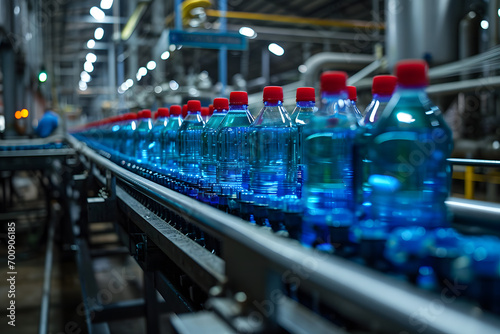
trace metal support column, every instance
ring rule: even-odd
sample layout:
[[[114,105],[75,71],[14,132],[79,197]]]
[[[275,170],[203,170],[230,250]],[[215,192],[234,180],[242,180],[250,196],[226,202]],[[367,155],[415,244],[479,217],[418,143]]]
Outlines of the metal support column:
[[[147,333],[150,334],[159,333],[159,307],[157,299],[157,295],[155,285],[155,275],[154,271],[148,270],[144,270],[144,287],[145,309],[146,323]]]
[[[2,44],[0,48],[1,67],[3,76],[3,98],[5,122],[5,133],[4,138],[7,138],[15,136],[14,124],[15,120],[14,116],[16,109],[16,89],[17,85],[15,85],[15,58],[14,51],[10,45],[6,44]]]
[[[266,47],[265,49],[263,46],[262,51],[262,60],[261,58],[262,66],[262,72],[261,77],[265,80],[264,84],[267,85],[270,83],[270,56],[269,52]]]
[[[227,79],[227,47],[221,47],[219,54],[219,81],[221,84],[221,93],[224,97],[226,95]],[[227,9],[227,0],[219,0],[219,7],[221,15],[219,20],[220,24],[220,32],[224,34],[227,30],[227,20],[225,16]]]

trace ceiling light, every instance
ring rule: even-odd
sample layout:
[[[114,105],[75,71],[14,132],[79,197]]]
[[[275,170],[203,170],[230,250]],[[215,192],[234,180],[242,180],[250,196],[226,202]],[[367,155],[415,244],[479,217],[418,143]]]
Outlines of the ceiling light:
[[[172,52],[176,50],[176,45],[175,44],[171,44],[169,47],[169,51]]]
[[[256,37],[257,35],[253,29],[249,27],[242,27],[239,29],[239,33],[242,35],[252,39]]]
[[[134,84],[133,80],[131,79],[127,79],[125,83],[128,88],[131,88]]]
[[[89,73],[85,71],[82,71],[80,77],[83,82],[87,83],[91,81],[91,77]]]
[[[303,64],[298,66],[298,71],[301,73],[305,73],[307,70],[307,66]]]
[[[46,81],[48,77],[46,72],[42,71],[41,73],[40,71],[39,77],[39,81],[43,83],[44,82]]]
[[[99,8],[95,6],[91,8],[90,11],[91,16],[98,21],[100,21],[104,19],[105,17],[105,13]]]
[[[143,78],[142,77],[138,72],[136,75],[136,80],[139,81]]]
[[[88,61],[84,63],[84,70],[89,73],[91,73],[94,69],[94,67],[92,63]]]
[[[98,27],[97,29],[96,27],[94,34],[94,38],[97,40],[101,40],[103,38],[104,34],[104,29],[102,27]]]
[[[484,29],[485,30],[489,28],[489,22],[486,20],[482,20],[480,24],[482,29]]]
[[[163,90],[161,86],[157,86],[154,88],[154,92],[157,94],[160,94],[162,91]]]
[[[169,83],[169,85],[170,89],[175,91],[176,90],[179,88],[179,84],[174,80],[171,80]]]
[[[498,9],[497,13],[500,18],[500,9]]]
[[[147,69],[144,67],[140,67],[137,73],[142,76],[145,76],[147,73]]]
[[[87,83],[83,81],[80,80],[79,83],[79,88],[81,91],[85,91],[88,87]]]
[[[111,8],[113,4],[113,0],[101,0],[100,7],[104,10],[110,9]]]
[[[96,43],[95,44],[95,40],[91,39],[87,42],[87,46],[89,49],[93,49],[94,48]]]
[[[148,62],[146,67],[147,67],[148,70],[153,70],[155,69],[157,65],[156,66],[156,62],[151,60],[151,61]]]
[[[14,9],[14,14],[17,15],[20,13],[20,7],[19,6],[15,6]]]
[[[126,82],[125,82],[121,84],[120,87],[123,92],[124,92],[129,89],[129,87]]]
[[[97,60],[97,58],[95,54],[90,52],[86,55],[86,61],[93,63]]]
[[[161,59],[164,60],[168,59],[170,56],[170,52],[168,51],[166,51],[161,54]]]
[[[278,56],[282,56],[284,53],[284,49],[279,45],[275,43],[271,43],[270,45],[269,43],[268,49],[270,52]]]

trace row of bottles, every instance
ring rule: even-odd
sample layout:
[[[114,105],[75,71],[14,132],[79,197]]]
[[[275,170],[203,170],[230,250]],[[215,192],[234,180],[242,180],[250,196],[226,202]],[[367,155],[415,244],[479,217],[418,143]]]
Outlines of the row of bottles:
[[[199,100],[188,101],[183,118],[180,105],[158,110],[156,122],[151,122],[151,111],[142,111],[85,128],[74,135],[96,148],[112,150],[112,158],[143,176],[199,201],[301,241],[304,246],[353,258],[381,271],[403,274],[416,284],[431,289],[438,289],[443,280],[456,276],[458,259],[469,258],[470,271],[461,271],[460,275],[471,284],[471,277],[500,283],[500,275],[491,271],[486,274],[473,271],[477,262],[488,261],[488,269],[500,265],[500,242],[495,238],[488,238],[486,254],[481,247],[481,237],[462,236],[449,227],[450,218],[445,203],[451,185],[451,168],[447,162],[452,150],[452,133],[443,120],[439,110],[429,99],[424,90],[428,84],[427,65],[424,61],[402,61],[396,67],[396,76],[384,75],[374,77],[372,91],[373,99],[363,114],[356,105],[356,88],[346,86],[347,73],[338,71],[324,72],[321,77],[321,104],[317,109],[315,88],[302,87],[297,90],[295,109],[289,114],[283,105],[283,89],[275,86],[265,87],[263,93],[263,107],[254,120],[248,109],[248,98],[246,92],[231,92],[229,99],[216,98],[213,103],[213,116],[204,118]],[[472,296],[494,311],[498,305],[477,286]],[[483,252],[480,260],[475,252]],[[443,263],[447,263],[447,270],[442,270]]]

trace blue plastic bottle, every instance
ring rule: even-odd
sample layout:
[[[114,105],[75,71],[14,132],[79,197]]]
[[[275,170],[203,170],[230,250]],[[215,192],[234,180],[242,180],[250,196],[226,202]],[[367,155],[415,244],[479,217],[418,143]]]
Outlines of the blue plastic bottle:
[[[248,174],[247,165],[249,152],[248,151],[247,137],[250,125],[254,120],[248,109],[248,96],[246,92],[238,91],[230,92],[229,110],[220,125],[217,131],[217,153],[219,161],[217,168],[217,181],[223,183],[247,188],[248,178]]]
[[[291,117],[297,128],[298,132],[297,167],[298,165],[297,180],[299,189],[297,194],[300,197],[303,181],[303,177],[305,166],[304,155],[304,127],[311,122],[312,119],[317,110],[315,106],[315,89],[311,87],[299,87],[296,92],[296,106],[291,115]]]
[[[283,105],[283,88],[275,86],[269,86],[264,88],[263,98],[264,106],[255,120],[250,126],[248,137],[249,153],[250,190],[254,191],[255,195],[273,195],[282,196],[295,194],[297,186],[296,176],[297,172],[297,129]]]
[[[189,100],[187,106],[188,113],[181,126],[179,129],[178,139],[179,151],[179,172],[185,176],[190,177],[199,177],[201,174],[202,134],[204,123],[201,114],[201,103],[197,100]]]
[[[207,124],[213,113],[213,108],[211,112],[210,107],[202,107],[201,110],[201,114],[203,121]]]
[[[162,162],[165,158],[165,152],[162,146],[162,139],[165,133],[168,124],[169,116],[169,112],[168,108],[158,108],[157,112],[155,115],[155,121],[149,134],[149,143],[148,147],[149,151],[149,161],[155,169],[161,167]]]
[[[364,126],[370,127],[376,122],[386,107],[393,94],[397,81],[397,77],[390,75],[378,75],[373,78],[372,87],[372,91],[373,99],[367,107],[365,111],[365,115],[362,124]]]
[[[213,105],[214,110],[213,114],[205,125],[202,135],[202,169],[203,177],[213,184],[216,180],[218,159],[217,152],[217,138],[218,128],[228,112],[228,99],[224,98],[215,98]]]
[[[178,133],[180,126],[182,125],[183,119],[181,115],[182,114],[182,110],[181,106],[177,105],[172,105],[170,108],[170,113],[169,120],[166,127],[164,134],[162,138],[162,149],[165,153],[164,160],[162,161],[162,165],[171,172],[175,172],[178,167],[179,153],[177,145],[177,141]]]
[[[368,178],[370,174],[370,167],[372,163],[368,156],[368,152],[369,148],[366,142],[371,136],[370,131],[385,109],[393,94],[397,81],[397,77],[390,75],[381,75],[373,77],[372,90],[373,98],[366,110],[364,118],[361,123],[363,130],[358,139],[356,163],[359,167],[359,171],[356,176],[356,185],[358,208],[358,214],[361,219],[372,219],[371,208],[371,204],[369,200],[371,192],[371,188],[368,182]],[[378,223],[373,229],[379,229]]]
[[[136,131],[134,132],[135,156],[138,162],[144,164],[148,162],[149,146],[149,133],[152,127],[151,114],[151,110],[146,109],[139,112],[138,117],[138,123]]]
[[[349,108],[351,114],[355,115],[355,116],[359,125],[362,123],[363,117],[360,111],[357,106],[357,90],[355,86],[347,86],[348,95],[347,104],[347,108]]]
[[[354,222],[353,169],[353,146],[357,128],[357,119],[346,106],[347,93],[346,82],[347,76],[345,72],[332,71],[323,73],[321,77],[322,106],[313,119],[304,129],[305,135],[304,148],[307,165],[302,194],[305,205],[301,240],[304,245],[311,247],[317,247],[323,250],[331,250],[333,243],[347,242],[349,226]]]
[[[134,133],[137,127],[137,114],[133,113],[129,113],[125,115],[125,124],[121,127],[119,136],[120,138],[119,145],[120,143],[120,153],[121,153],[129,158],[135,157],[134,144]]]
[[[372,164],[368,181],[372,190],[369,198],[374,219],[387,224],[390,229],[400,226],[414,225],[429,228],[447,226],[448,216],[445,200],[449,194],[451,177],[451,168],[446,159],[451,155],[453,144],[451,131],[444,121],[438,108],[431,103],[425,91],[428,84],[427,65],[424,61],[411,60],[399,62],[396,66],[396,75],[398,79],[398,85],[392,98],[370,133],[368,144],[368,157]]]

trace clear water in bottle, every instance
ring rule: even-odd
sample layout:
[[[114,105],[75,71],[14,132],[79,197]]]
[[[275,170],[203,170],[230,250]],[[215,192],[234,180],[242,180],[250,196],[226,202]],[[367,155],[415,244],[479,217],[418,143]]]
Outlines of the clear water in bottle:
[[[217,138],[218,128],[228,112],[228,100],[225,98],[216,98],[214,101],[214,107],[213,114],[205,125],[202,135],[202,169],[203,177],[213,183],[216,179],[218,162],[217,147]]]
[[[228,183],[247,188],[248,178],[248,171],[247,166],[249,157],[247,138],[249,127],[254,120],[248,109],[248,96],[246,92],[235,91],[230,93],[229,110],[220,125],[217,131],[217,150],[219,162],[217,169],[217,181],[223,183]]]
[[[282,196],[295,194],[297,186],[296,176],[297,170],[296,160],[297,158],[297,130],[283,105],[283,91],[281,87],[273,86],[264,87],[264,106],[250,127],[248,137],[249,150],[250,184],[250,190],[253,190],[256,195],[273,195]]]
[[[202,134],[204,125],[205,125],[201,116],[201,105],[200,101],[194,100],[190,100],[187,105],[188,113],[181,126],[179,129],[178,137],[179,153],[179,172],[187,176],[197,176],[201,175]]]

